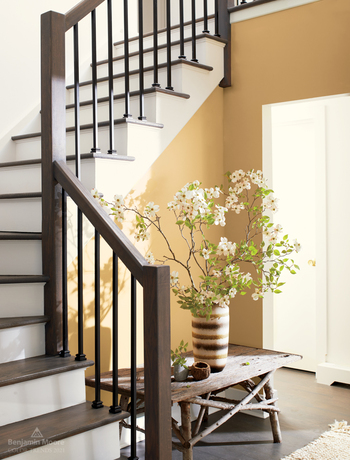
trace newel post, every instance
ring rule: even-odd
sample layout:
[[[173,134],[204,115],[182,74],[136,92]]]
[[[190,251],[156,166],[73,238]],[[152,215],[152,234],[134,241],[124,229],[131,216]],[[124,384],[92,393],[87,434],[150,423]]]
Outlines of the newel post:
[[[171,459],[172,444],[171,433],[171,393],[170,389],[171,377],[170,354],[170,268],[166,266],[150,266],[143,267],[144,273],[143,281],[144,303],[144,335],[145,351],[144,362],[145,384],[145,399],[146,449],[146,460],[160,460]]]
[[[66,159],[65,147],[66,143],[65,112],[66,91],[65,86],[65,15],[50,11],[41,15],[41,117],[42,169],[42,241],[43,273],[51,278],[45,286],[44,295],[45,315],[49,315],[50,319],[46,326],[46,354],[56,355],[62,346],[62,236],[61,213],[61,199],[62,189],[54,179],[53,170],[53,161]]]
[[[224,50],[224,77],[220,83],[220,87],[231,87],[231,33],[230,14],[228,10],[228,0],[219,0],[218,5],[218,24],[219,34],[223,39],[229,40]]]

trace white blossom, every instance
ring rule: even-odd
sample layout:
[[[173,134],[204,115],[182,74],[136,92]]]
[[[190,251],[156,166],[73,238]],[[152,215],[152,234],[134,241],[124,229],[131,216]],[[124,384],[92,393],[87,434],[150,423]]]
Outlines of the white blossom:
[[[155,260],[152,252],[148,252],[145,257],[148,263],[150,264],[154,264],[155,262]]]
[[[173,271],[170,276],[170,281],[171,285],[175,285],[178,281],[179,273],[175,271]]]
[[[219,302],[219,306],[222,307],[229,306],[229,297],[230,296],[226,295],[221,298],[220,298]]]
[[[293,242],[295,250],[297,253],[300,252],[301,248],[300,242],[299,244],[298,241],[295,239]]]
[[[201,253],[202,257],[206,260],[208,260],[210,256],[210,250],[209,250],[205,248],[204,247],[201,251]]]
[[[156,214],[159,210],[159,206],[154,204],[154,202],[149,202],[146,207],[144,211],[144,214],[146,217],[153,218],[157,215]]]
[[[123,205],[124,205],[124,200],[122,195],[114,195],[114,203],[115,207],[119,207]]]

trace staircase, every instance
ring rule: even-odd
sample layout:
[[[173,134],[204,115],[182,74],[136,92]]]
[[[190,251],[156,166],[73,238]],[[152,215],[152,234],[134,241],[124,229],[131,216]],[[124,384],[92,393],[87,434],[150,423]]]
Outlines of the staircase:
[[[56,354],[49,338],[57,332],[57,319],[44,291],[46,284],[52,281],[48,273],[42,273],[42,215],[46,218],[46,207],[42,208],[42,191],[41,128],[34,119],[29,128],[11,139],[16,144],[13,161],[0,164],[0,402],[0,459],[21,454],[21,459],[52,458],[53,452],[58,459],[110,460],[120,458],[118,422],[130,415],[123,412],[112,413],[106,406],[95,410],[85,398],[85,370],[94,364],[90,359],[78,361],[72,356],[62,357]],[[154,36],[144,36],[144,91],[140,91],[139,40],[129,38],[130,94],[130,111],[135,117],[123,117],[125,102],[124,42],[115,43],[113,53],[113,129],[116,153],[110,154],[110,120],[108,59],[97,62],[97,90],[98,150],[91,152],[92,140],[96,126],[91,121],[93,117],[92,80],[78,82],[81,165],[81,180],[86,189],[99,188],[112,197],[118,182],[118,193],[126,195],[157,159],[224,77],[224,47],[228,40],[202,32],[204,28],[203,20],[197,20],[195,27],[198,62],[178,58],[181,41],[185,55],[191,56],[193,23],[171,29],[171,62],[173,90],[166,89],[168,76],[167,45],[167,31],[158,31],[157,36],[159,86],[153,86],[154,64]],[[77,84],[68,81],[66,88],[66,140],[67,164],[71,171],[75,170],[76,150],[75,103]],[[138,119],[141,93],[144,98],[144,111],[147,119]],[[166,459],[159,452],[145,459]],[[209,16],[209,27],[214,31],[214,18]],[[77,232],[76,221],[67,221],[69,225]],[[75,205],[69,197],[68,209],[74,209]],[[68,251],[67,265],[73,260]],[[92,69],[84,69],[84,75],[88,74]]]

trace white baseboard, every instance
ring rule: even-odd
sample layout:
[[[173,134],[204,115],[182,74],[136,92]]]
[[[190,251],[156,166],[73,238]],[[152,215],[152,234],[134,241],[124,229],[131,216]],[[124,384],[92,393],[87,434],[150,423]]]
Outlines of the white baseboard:
[[[330,363],[322,363],[317,366],[316,377],[317,383],[328,385],[332,385],[332,383],[337,382],[348,384],[350,384],[350,367],[340,366]]]

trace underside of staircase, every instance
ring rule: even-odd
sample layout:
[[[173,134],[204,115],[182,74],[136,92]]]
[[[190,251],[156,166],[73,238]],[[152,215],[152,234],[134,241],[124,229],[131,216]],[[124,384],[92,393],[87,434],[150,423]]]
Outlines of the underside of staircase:
[[[18,455],[23,459],[50,458],[67,459],[80,458],[86,460],[115,459],[120,457],[118,422],[130,415],[124,412],[111,413],[108,408],[93,409],[85,397],[85,369],[95,364],[90,360],[76,361],[74,357],[51,356],[46,354],[45,333],[50,327],[51,318],[44,302],[44,286],[50,279],[42,270],[42,223],[41,154],[41,139],[40,116],[20,133],[12,138],[15,148],[13,160],[0,163],[0,403],[0,459]],[[179,29],[174,27],[172,31],[171,61],[173,90],[166,89],[166,31],[160,31],[158,35],[158,57],[159,86],[153,86],[153,36],[144,36],[145,107],[146,119],[138,120],[139,88],[139,52],[137,39],[130,39],[130,111],[134,116],[123,116],[125,103],[123,42],[115,43],[113,65],[114,97],[114,131],[116,152],[109,155],[109,134],[108,61],[104,59],[97,63],[98,119],[98,151],[90,152],[93,133],[92,117],[91,78],[79,83],[81,179],[87,189],[102,188],[108,197],[117,191],[125,196],[158,158],[224,77],[223,50],[227,41],[219,37],[203,33],[203,21],[197,21],[197,62],[184,58],[179,59]],[[74,171],[76,131],[74,127],[75,113],[74,93],[75,85],[68,82],[66,89],[66,157],[68,166]],[[191,40],[187,35],[185,30],[184,48],[186,56],[191,54]],[[69,224],[76,233],[76,221],[72,220]],[[75,207],[68,198],[68,207]],[[212,17],[208,23],[214,27]],[[92,70],[85,69],[86,76]]]

